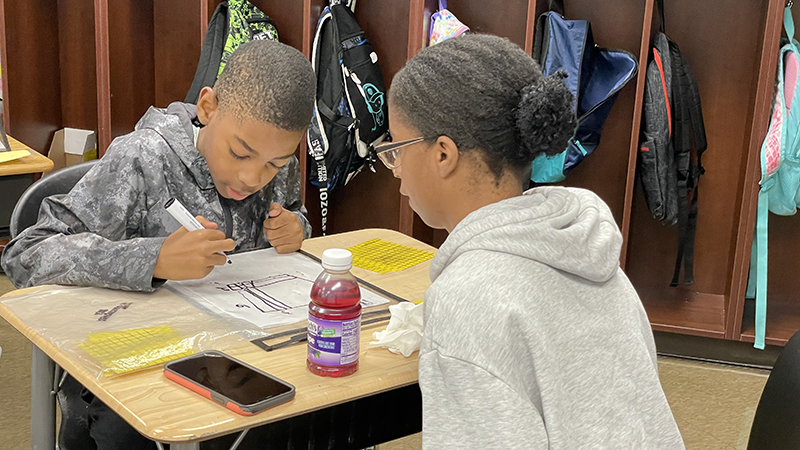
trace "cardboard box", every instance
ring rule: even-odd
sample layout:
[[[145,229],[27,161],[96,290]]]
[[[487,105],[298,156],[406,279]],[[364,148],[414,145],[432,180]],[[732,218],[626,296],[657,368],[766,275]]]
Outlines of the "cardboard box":
[[[53,171],[57,170],[64,167],[75,165],[88,160],[97,159],[98,155],[96,133],[91,130],[86,130],[70,128],[66,128],[56,131],[49,150],[48,156],[54,163]]]

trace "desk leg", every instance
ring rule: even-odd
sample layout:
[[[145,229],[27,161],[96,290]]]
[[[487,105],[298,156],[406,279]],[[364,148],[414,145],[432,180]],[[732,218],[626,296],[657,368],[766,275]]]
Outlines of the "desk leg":
[[[171,444],[170,446],[170,450],[199,450],[200,448],[200,444],[198,443],[192,443],[188,444]]]
[[[55,401],[52,395],[55,369],[55,363],[42,351],[32,344],[31,385],[31,450],[55,450],[56,422]]]

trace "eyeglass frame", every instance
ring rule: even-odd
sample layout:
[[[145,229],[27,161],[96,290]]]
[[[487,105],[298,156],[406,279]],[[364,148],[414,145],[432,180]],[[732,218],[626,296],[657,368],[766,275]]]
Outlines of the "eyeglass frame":
[[[397,142],[387,142],[379,144],[374,147],[376,155],[389,170],[396,170],[399,166],[399,164],[390,163],[381,155],[385,155],[388,151],[397,150],[403,147],[422,142],[428,139],[421,136],[420,137]]]

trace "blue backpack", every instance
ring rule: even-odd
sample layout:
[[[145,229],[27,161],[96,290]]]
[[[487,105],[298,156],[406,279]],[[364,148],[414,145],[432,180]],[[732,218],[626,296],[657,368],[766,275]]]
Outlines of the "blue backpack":
[[[763,350],[765,343],[767,293],[768,222],[769,212],[785,216],[794,215],[800,203],[800,110],[793,100],[798,99],[797,92],[799,65],[798,59],[800,44],[794,37],[794,24],[791,13],[791,7],[787,6],[784,12],[784,26],[789,41],[781,48],[776,95],[768,132],[761,149],[761,177],[755,233],[751,256],[750,273],[746,297],[751,298],[755,297],[756,303],[755,330],[755,347]]]
[[[563,180],[568,172],[576,166],[599,145],[601,129],[611,110],[620,90],[636,75],[638,68],[636,58],[627,51],[601,48],[595,45],[589,21],[583,20],[567,20],[559,13],[548,11],[537,19],[533,56],[540,65],[545,77],[561,70],[567,71],[568,76],[564,81],[575,98],[573,109],[578,119],[578,126],[565,151],[553,157],[539,156],[533,163],[531,180],[537,183],[551,183]],[[557,1],[550,0],[550,10],[555,4],[563,11],[563,0]]]

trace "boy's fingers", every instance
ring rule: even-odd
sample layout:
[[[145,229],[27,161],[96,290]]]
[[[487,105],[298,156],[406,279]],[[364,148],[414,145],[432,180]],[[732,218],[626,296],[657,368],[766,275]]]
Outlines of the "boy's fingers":
[[[281,254],[285,254],[294,252],[300,249],[301,245],[297,243],[288,243],[290,244],[279,245],[274,247],[277,253]]]
[[[292,213],[282,214],[276,218],[266,219],[264,223],[264,230],[274,230],[296,223],[299,225],[299,220],[296,215]]]
[[[202,216],[197,216],[195,217],[205,229],[216,229],[218,225],[217,224],[206,219]]]
[[[208,260],[209,262],[212,266],[216,266],[225,265],[227,261],[227,259],[225,255],[218,253],[213,253],[215,254],[210,255]]]
[[[276,218],[280,216],[283,210],[283,208],[279,203],[275,202],[271,204],[269,212],[269,218]]]
[[[226,239],[225,233],[219,230],[209,229],[205,229],[203,230],[198,230],[194,232],[201,240],[220,241]]]
[[[230,251],[234,250],[236,246],[235,242],[231,239],[220,240],[210,241],[207,247],[207,251],[214,253]]]
[[[271,230],[267,230],[265,235],[270,242],[295,235],[290,229],[282,228],[284,229]]]
[[[298,247],[302,244],[302,240],[296,237],[292,236],[286,236],[281,238],[273,239],[268,240],[272,246],[276,248],[288,245],[293,245],[291,246],[297,245]]]

